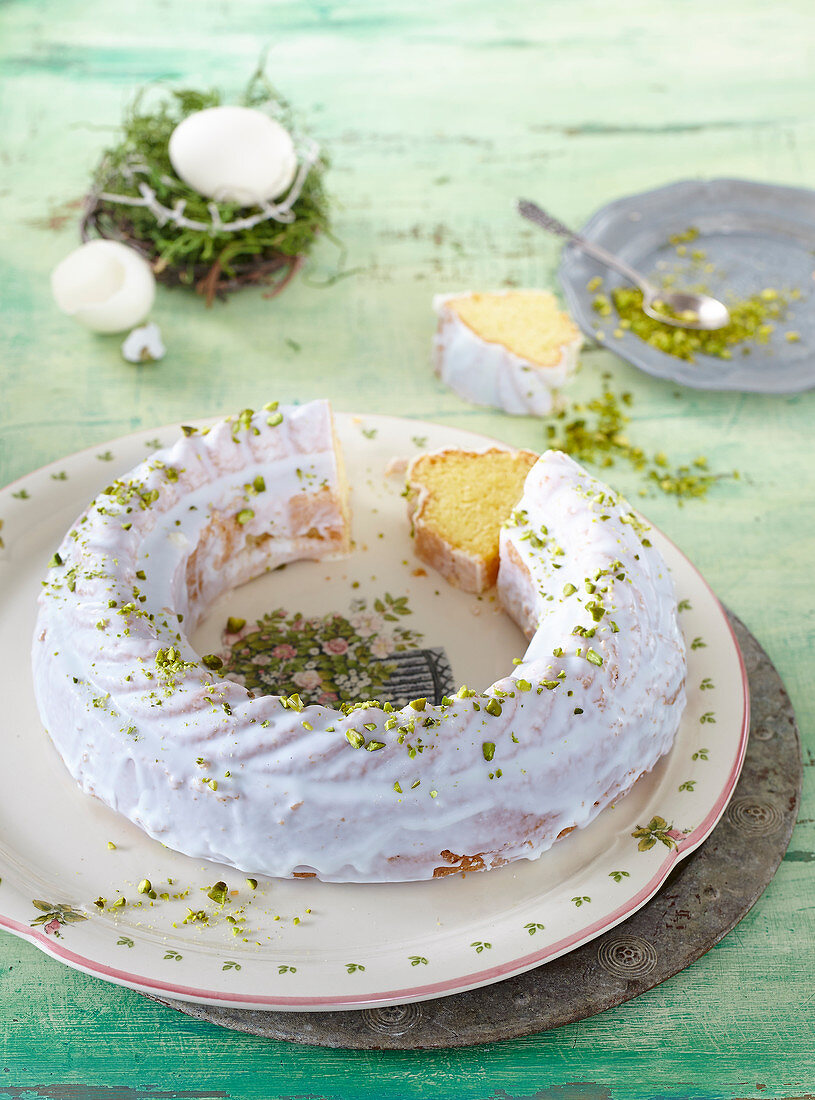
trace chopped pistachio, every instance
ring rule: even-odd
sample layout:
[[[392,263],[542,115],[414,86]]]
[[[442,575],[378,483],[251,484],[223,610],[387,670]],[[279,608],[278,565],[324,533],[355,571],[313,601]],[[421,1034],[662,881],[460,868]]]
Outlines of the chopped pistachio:
[[[728,302],[731,322],[723,328],[715,330],[691,330],[662,323],[645,314],[642,309],[642,290],[626,286],[615,288],[610,295],[621,319],[630,322],[630,330],[641,339],[661,351],[684,360],[694,361],[698,353],[730,360],[733,346],[766,343],[774,328],[773,322],[784,318],[787,308],[787,298],[771,287],[754,296]],[[594,307],[600,316],[607,316],[610,309],[606,304],[605,296],[598,296]],[[599,297],[605,299],[598,304]]]
[[[228,887],[224,881],[218,880],[207,892],[207,897],[218,904],[222,905],[228,900]]]
[[[695,472],[689,464],[681,465],[672,473],[657,463],[655,456],[650,458],[643,449],[630,443],[625,434],[625,427],[631,419],[623,410],[632,403],[631,393],[614,394],[604,381],[601,396],[572,406],[575,417],[566,421],[566,411],[561,411],[547,427],[547,443],[550,448],[568,453],[579,462],[590,463],[605,468],[615,465],[617,460],[625,461],[642,474],[647,489],[656,490],[675,497],[680,503],[687,499],[704,497],[710,488],[725,476],[738,477],[735,471],[731,476]]]
[[[611,315],[612,311],[612,305],[609,297],[605,294],[597,294],[592,302],[593,308],[600,316],[606,317]]]
[[[672,235],[668,239],[670,244],[675,246],[693,242],[699,237],[699,228],[692,226],[685,230]]]

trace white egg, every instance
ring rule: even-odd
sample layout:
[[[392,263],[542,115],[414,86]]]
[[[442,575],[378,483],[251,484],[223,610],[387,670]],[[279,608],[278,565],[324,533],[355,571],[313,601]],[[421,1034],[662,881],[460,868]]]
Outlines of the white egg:
[[[234,202],[244,206],[260,204],[280,196],[291,186],[297,172],[297,158],[292,138],[282,125],[261,111],[240,106],[218,106],[190,114],[174,129],[169,142],[169,156],[174,169],[181,179],[200,194],[220,202]]]
[[[83,244],[58,264],[51,274],[52,294],[60,310],[73,317],[88,328],[99,333],[113,333],[125,331],[144,320],[152,307],[155,295],[155,279],[150,265],[137,251],[118,241],[97,239]]]

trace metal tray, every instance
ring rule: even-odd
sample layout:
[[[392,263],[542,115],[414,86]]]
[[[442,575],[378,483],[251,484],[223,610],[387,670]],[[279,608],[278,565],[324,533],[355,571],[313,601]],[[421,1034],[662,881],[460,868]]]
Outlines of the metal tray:
[[[666,270],[679,262],[669,238],[695,226],[700,235],[687,250],[701,249],[716,271],[701,275],[713,294],[726,299],[726,291],[744,298],[771,286],[780,292],[798,290],[802,298],[791,304],[790,315],[765,345],[750,343],[748,355],[735,345],[731,361],[704,355],[690,363],[660,351],[630,332],[614,338],[615,316],[603,318],[592,308],[596,292],[586,287],[595,276],[602,275],[604,291],[627,283],[572,245],[564,247],[559,274],[568,306],[583,332],[648,374],[700,389],[780,393],[798,392],[815,387],[815,312],[812,308],[813,279],[815,275],[815,191],[732,179],[688,180],[615,201],[599,210],[581,230],[584,236],[608,249],[645,274]],[[797,342],[787,342],[784,333],[793,330],[801,336]]]

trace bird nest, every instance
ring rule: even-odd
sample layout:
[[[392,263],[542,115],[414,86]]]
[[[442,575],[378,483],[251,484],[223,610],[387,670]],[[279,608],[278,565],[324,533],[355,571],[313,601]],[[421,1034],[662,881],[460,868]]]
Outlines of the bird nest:
[[[267,297],[280,293],[295,275],[320,232],[329,236],[328,200],[322,182],[328,163],[316,144],[294,128],[289,107],[258,72],[250,82],[240,104],[266,111],[292,133],[298,158],[298,171],[287,193],[275,201],[248,208],[229,203],[211,201],[189,187],[174,172],[168,153],[169,138],[177,125],[190,114],[222,103],[219,92],[171,91],[152,106],[146,106],[140,94],[124,119],[121,141],[103,154],[86,199],[81,231],[83,240],[99,237],[118,240],[138,250],[151,265],[157,279],[167,285],[194,288],[208,303],[246,285],[268,285]]]

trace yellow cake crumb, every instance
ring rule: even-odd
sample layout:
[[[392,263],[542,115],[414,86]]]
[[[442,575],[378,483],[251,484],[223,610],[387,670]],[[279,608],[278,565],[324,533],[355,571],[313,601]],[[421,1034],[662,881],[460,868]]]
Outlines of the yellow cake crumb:
[[[499,530],[522,495],[525,479],[539,456],[529,451],[516,451],[494,448],[484,452],[450,449],[418,456],[411,464],[408,476],[409,510],[416,534],[415,549],[418,557],[440,572],[449,581],[467,591],[482,592],[496,582],[499,560]]]
[[[451,299],[448,305],[474,333],[487,342],[500,344],[521,358],[537,366],[546,367],[558,364],[561,359],[561,348],[579,336],[577,327],[568,314],[559,309],[554,295],[548,291],[518,290],[505,293],[476,293]]]

